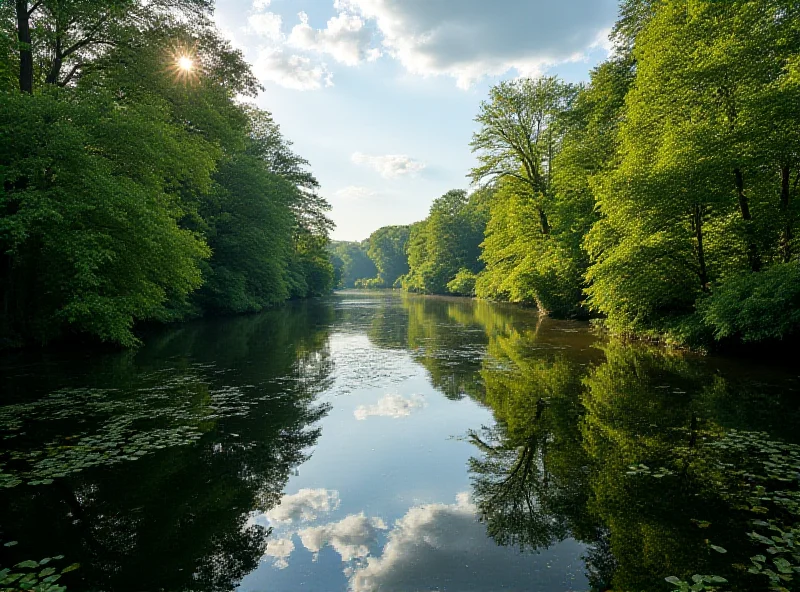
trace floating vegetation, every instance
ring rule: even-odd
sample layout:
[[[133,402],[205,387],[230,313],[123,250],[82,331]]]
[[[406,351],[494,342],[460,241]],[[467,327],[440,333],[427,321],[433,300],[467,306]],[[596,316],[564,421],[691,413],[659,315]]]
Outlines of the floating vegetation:
[[[665,578],[666,581],[676,586],[676,591],[683,592],[699,592],[704,591],[711,592],[719,589],[718,584],[728,583],[726,579],[722,577],[713,575],[706,575],[694,574],[691,578],[691,583],[672,576]]]
[[[736,467],[725,459],[718,461],[718,466],[737,479],[740,490],[732,493],[732,500],[739,503],[738,507],[760,516],[749,521],[754,529],[746,534],[752,542],[763,547],[763,553],[750,557],[749,573],[765,576],[770,581],[772,590],[787,591],[785,585],[796,580],[800,574],[800,492],[800,446],[774,441],[767,434],[756,432],[743,432],[732,430],[723,438],[709,445],[721,451],[723,456],[733,455],[737,461]]]
[[[32,560],[26,560],[18,563],[11,568],[0,568],[0,592],[17,592],[21,590],[31,590],[35,592],[64,592],[67,588],[57,583],[63,575],[79,568],[80,564],[74,563],[62,568],[58,568],[53,565],[65,559],[63,555],[59,555],[52,557],[46,557],[38,561]],[[11,541],[4,544],[6,547],[15,545],[17,541]]]
[[[745,521],[753,530],[741,533],[743,538],[748,538],[754,545],[763,547],[761,552],[750,557],[748,567],[733,563],[732,568],[745,569],[748,573],[768,578],[771,591],[787,592],[800,576],[800,446],[776,441],[766,433],[737,431],[732,429],[720,437],[709,441],[700,449],[698,466],[717,471],[725,477],[718,483],[723,498],[727,500],[733,512],[739,511],[756,516]],[[719,576],[694,575],[691,584],[672,575],[665,579],[682,591],[718,590],[715,585],[726,581]],[[653,477],[661,477],[674,472],[663,468],[653,471],[643,464],[631,466],[628,475],[649,475]],[[719,553],[728,553],[723,547],[708,543],[710,548]],[[693,520],[698,527],[707,528],[710,523],[702,520]]]
[[[0,407],[0,437],[5,443],[0,456],[0,487],[9,488],[24,483],[31,485],[49,485],[56,479],[94,467],[115,465],[122,462],[135,461],[162,449],[193,444],[220,418],[246,415],[251,407],[266,397],[234,387],[211,388],[195,367],[187,374],[165,379],[162,373],[155,373],[145,378],[157,378],[158,383],[124,392],[114,389],[71,388],[58,390],[34,402]]]
[[[675,474],[675,472],[664,467],[658,467],[657,469],[653,469],[643,464],[636,465],[631,465],[626,473],[628,475],[645,475],[657,478],[662,478],[666,476],[670,476]]]

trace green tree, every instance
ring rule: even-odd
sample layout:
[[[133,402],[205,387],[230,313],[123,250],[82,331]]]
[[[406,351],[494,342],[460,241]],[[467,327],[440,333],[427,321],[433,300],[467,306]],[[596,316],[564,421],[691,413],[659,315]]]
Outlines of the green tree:
[[[557,192],[558,157],[568,126],[567,115],[575,102],[579,89],[554,78],[538,78],[499,83],[490,90],[490,99],[482,104],[476,120],[481,126],[470,144],[480,163],[471,173],[473,180],[497,179],[498,191],[492,202],[483,253],[486,270],[477,281],[476,290],[479,297],[535,304],[541,311],[567,315],[577,312],[581,298],[581,253],[575,245],[580,243],[581,222],[567,215],[559,216],[563,209],[578,213],[572,195],[567,198]]]
[[[333,241],[331,245],[331,252],[333,257],[337,257],[341,262],[341,277],[337,287],[350,288],[354,288],[357,280],[362,279],[367,279],[376,277],[378,272],[374,264],[367,254],[368,244],[368,240],[361,243],[351,242],[337,242]]]
[[[205,284],[198,297],[203,309],[227,312],[253,312],[286,300],[290,296],[287,279],[293,221],[288,205],[294,197],[294,187],[286,180],[268,172],[262,161],[250,156],[243,155],[222,166],[214,177],[219,185],[217,200],[208,199],[200,213],[209,226],[208,239],[213,255],[208,263],[205,275]]]
[[[201,284],[200,261],[210,255],[202,237],[178,224],[185,211],[180,199],[169,189],[173,182],[206,191],[210,186],[215,150],[199,138],[169,124],[169,111],[163,104],[134,105],[118,110],[107,96],[78,96],[80,104],[49,93],[35,96],[11,93],[5,96],[0,109],[0,164],[4,171],[4,189],[0,225],[0,242],[3,254],[2,289],[3,332],[7,339],[35,339],[42,343],[67,331],[89,334],[106,341],[129,345],[135,342],[131,329],[136,320],[169,318],[167,303],[183,300]]]
[[[548,210],[549,202],[552,198],[553,180],[553,160],[558,149],[563,129],[559,124],[559,116],[569,109],[577,91],[575,86],[564,83],[552,76],[535,79],[523,79],[503,82],[491,88],[489,100],[482,102],[476,121],[481,127],[473,136],[471,148],[477,155],[479,165],[470,172],[474,182],[510,177],[516,179],[526,187],[527,194],[538,216],[541,234],[548,235],[551,229]]]
[[[491,194],[491,189],[482,189],[468,196],[464,190],[452,190],[433,201],[429,216],[421,223],[413,227],[409,241],[408,250],[409,273],[402,279],[404,289],[415,292],[441,294],[450,292],[448,285],[460,273],[474,276],[482,269],[479,246],[483,239],[487,215],[487,204]]]
[[[195,30],[209,29],[213,0],[115,0],[108,2],[97,2],[93,0],[14,0],[14,18],[6,18],[7,28],[14,28],[14,35],[18,41],[18,83],[21,91],[31,93],[35,87],[44,84],[66,86],[88,70],[96,69],[104,63],[97,59],[110,49],[124,45],[135,46],[145,32],[187,24]]]
[[[376,230],[368,239],[368,255],[373,262],[378,272],[374,282],[367,284],[370,286],[388,288],[394,287],[399,278],[408,272],[408,258],[406,252],[410,229],[408,226],[387,226]]]
[[[726,297],[725,283],[729,281],[742,285],[740,276],[759,272],[773,263],[792,261],[795,198],[789,179],[798,166],[798,138],[790,121],[797,118],[798,89],[791,79],[791,57],[797,53],[797,6],[791,2],[765,1],[728,3],[674,2],[660,4],[638,31],[632,53],[636,63],[636,82],[626,99],[625,122],[620,131],[619,167],[600,176],[596,194],[602,218],[593,228],[586,243],[594,264],[587,274],[591,307],[607,316],[609,327],[620,332],[652,332],[680,341],[706,339],[720,315],[696,316],[698,301]],[[789,283],[783,293],[791,303],[798,292]]]

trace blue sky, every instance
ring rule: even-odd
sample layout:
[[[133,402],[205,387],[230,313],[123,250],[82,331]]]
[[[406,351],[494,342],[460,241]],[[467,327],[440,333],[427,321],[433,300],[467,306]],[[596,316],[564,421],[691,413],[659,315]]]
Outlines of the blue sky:
[[[256,103],[271,112],[298,153],[308,159],[332,208],[331,216],[336,224],[334,240],[362,240],[382,225],[410,223],[425,218],[432,201],[451,188],[469,188],[468,171],[475,164],[468,145],[475,126],[473,120],[491,85],[503,79],[553,73],[571,81],[588,80],[588,71],[608,55],[607,34],[616,17],[617,0],[328,0],[217,0],[216,21],[222,32],[244,53],[265,88]]]

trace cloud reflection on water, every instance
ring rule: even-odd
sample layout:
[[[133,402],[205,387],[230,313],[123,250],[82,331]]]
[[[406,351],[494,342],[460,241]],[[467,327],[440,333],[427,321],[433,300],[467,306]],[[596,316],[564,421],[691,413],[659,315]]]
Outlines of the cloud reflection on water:
[[[319,514],[328,513],[338,508],[340,503],[339,494],[337,490],[317,489],[304,488],[299,490],[296,494],[284,495],[281,500],[280,504],[267,512],[266,516],[271,523],[290,523],[315,520]]]
[[[375,405],[360,405],[354,410],[354,415],[357,420],[365,420],[371,416],[398,418],[407,417],[413,412],[426,406],[424,396],[415,394],[407,398],[397,394],[386,394]]]
[[[485,525],[477,520],[477,509],[467,492],[461,492],[453,504],[434,503],[418,505],[411,508],[389,528],[380,517],[368,517],[365,513],[351,514],[340,520],[283,532],[269,543],[265,557],[273,558],[273,566],[279,569],[288,568],[290,556],[296,547],[292,537],[297,536],[305,549],[314,554],[314,560],[327,545],[340,556],[345,566],[343,570],[349,581],[349,589],[355,592],[398,592],[417,589],[451,589],[463,592],[487,592],[497,590],[529,590],[532,583],[543,589],[580,590],[587,586],[582,557],[586,548],[570,538],[536,554],[519,553],[518,549],[498,546],[486,536]],[[323,498],[320,492],[326,492],[326,500],[338,499],[331,490],[319,489],[287,496],[291,508],[303,507],[299,500],[314,500],[318,509]],[[384,547],[375,554],[381,541]]]
[[[394,591],[446,589],[467,592],[502,590],[529,590],[532,585],[544,589],[559,587],[563,590],[585,589],[586,584],[581,557],[585,547],[570,539],[542,551],[538,555],[522,554],[515,549],[499,547],[485,535],[485,526],[476,519],[476,508],[466,493],[460,493],[455,504],[430,504],[412,507],[393,527],[380,556],[367,558],[367,563],[351,572],[350,587],[353,592]]]

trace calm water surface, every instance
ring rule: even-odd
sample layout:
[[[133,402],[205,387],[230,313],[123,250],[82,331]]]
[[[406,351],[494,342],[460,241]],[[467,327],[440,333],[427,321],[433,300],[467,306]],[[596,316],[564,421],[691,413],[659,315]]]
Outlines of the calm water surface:
[[[717,590],[800,589],[797,548],[800,465],[800,370],[795,366],[671,353],[656,348],[621,343],[592,334],[585,324],[541,319],[532,311],[458,299],[413,297],[382,293],[343,293],[320,301],[300,303],[257,316],[199,321],[150,335],[136,353],[8,355],[0,364],[0,565],[33,582],[76,562],[81,566],[58,579],[70,590],[335,591],[484,591],[673,590],[666,577],[717,576]]]

